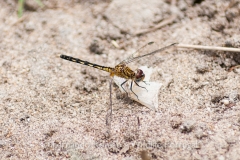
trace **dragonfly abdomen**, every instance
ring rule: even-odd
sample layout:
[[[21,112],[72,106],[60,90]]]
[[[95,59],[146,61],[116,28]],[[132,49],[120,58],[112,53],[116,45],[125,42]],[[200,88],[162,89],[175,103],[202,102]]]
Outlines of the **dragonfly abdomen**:
[[[59,56],[63,59],[73,62],[82,64],[88,66],[99,69],[100,70],[102,70],[107,72],[112,73],[113,69],[114,68],[108,67],[107,67],[99,65],[86,61],[84,61],[80,59],[72,57],[65,55],[63,55]]]

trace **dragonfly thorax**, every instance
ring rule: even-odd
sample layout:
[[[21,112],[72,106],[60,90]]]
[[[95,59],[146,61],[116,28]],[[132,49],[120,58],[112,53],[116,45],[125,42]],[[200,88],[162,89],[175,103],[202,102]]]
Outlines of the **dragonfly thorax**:
[[[113,73],[110,75],[114,75],[122,78],[129,79],[135,79],[136,75],[136,73],[134,71],[124,64],[120,64],[114,67],[116,68],[113,69]]]
[[[131,79],[137,82],[143,81],[143,80],[145,77],[145,75],[141,69],[137,69],[136,72],[135,72],[127,66],[124,64],[120,64],[116,66],[115,67],[112,71],[113,72],[109,74],[112,76],[114,76],[114,75],[119,77],[127,79]]]

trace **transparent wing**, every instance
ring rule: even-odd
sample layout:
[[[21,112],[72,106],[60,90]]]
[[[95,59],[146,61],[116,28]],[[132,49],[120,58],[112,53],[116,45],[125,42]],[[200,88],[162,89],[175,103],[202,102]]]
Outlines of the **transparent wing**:
[[[121,63],[125,63],[126,64],[130,63],[130,61],[139,56],[143,55],[147,53],[158,49],[158,47],[156,43],[154,42],[150,42],[141,47],[126,59],[121,62]]]
[[[150,42],[140,48],[138,50],[125,60],[120,63],[123,63],[128,64],[134,62],[137,66],[141,65],[150,66],[160,58],[158,57],[162,54],[157,54],[159,53],[174,47],[177,43],[174,43],[170,45],[160,48],[156,42]]]

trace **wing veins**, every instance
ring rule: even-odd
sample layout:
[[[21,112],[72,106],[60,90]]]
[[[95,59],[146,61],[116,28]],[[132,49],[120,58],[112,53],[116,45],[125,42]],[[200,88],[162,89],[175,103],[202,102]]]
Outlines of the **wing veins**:
[[[177,44],[179,43],[174,43],[170,45],[156,50],[154,51],[141,56],[135,57],[132,58],[125,61],[123,62],[127,64],[137,60],[143,57],[150,56],[148,55],[153,55],[157,53],[161,52],[169,48],[173,47]],[[142,47],[138,50],[138,51],[144,47],[146,46],[146,45]],[[147,46],[149,44],[148,42]]]
[[[138,50],[134,52],[131,56],[132,56],[137,53],[142,49],[149,45],[151,45],[155,42],[148,42],[148,43],[144,45],[140,48],[138,48]],[[137,58],[135,57],[128,57],[128,58],[124,60],[121,62],[120,63],[120,64],[124,63],[127,64],[128,62],[129,61],[134,58]]]

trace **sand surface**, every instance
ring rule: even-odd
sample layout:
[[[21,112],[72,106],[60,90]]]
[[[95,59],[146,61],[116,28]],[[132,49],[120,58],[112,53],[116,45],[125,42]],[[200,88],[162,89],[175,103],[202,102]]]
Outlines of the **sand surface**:
[[[42,1],[45,7],[41,9],[33,0],[27,1],[23,17],[19,19],[16,14],[17,3],[12,0],[0,1],[0,117],[0,159],[129,159],[220,159],[239,159],[240,155],[240,68],[230,69],[240,63],[240,53],[235,53],[215,51],[206,51],[187,49],[183,50],[177,49],[158,55],[158,62],[154,64],[155,68],[153,80],[162,84],[158,97],[159,101],[158,111],[154,111],[124,96],[116,85],[113,86],[113,115],[110,129],[105,125],[107,110],[109,103],[109,84],[110,78],[108,73],[92,68],[63,60],[58,55],[63,54],[69,55],[102,65],[113,67],[131,54],[143,45],[151,41],[155,41],[162,47],[176,42],[186,44],[216,46],[224,46],[240,48],[240,2],[236,0],[229,1],[223,0],[213,1],[195,0],[153,0],[149,1],[133,0],[115,0],[111,1],[97,0],[78,0]],[[165,20],[173,19],[171,23],[160,28],[152,29]]]

